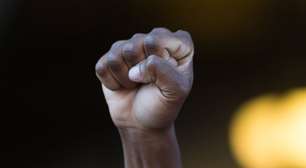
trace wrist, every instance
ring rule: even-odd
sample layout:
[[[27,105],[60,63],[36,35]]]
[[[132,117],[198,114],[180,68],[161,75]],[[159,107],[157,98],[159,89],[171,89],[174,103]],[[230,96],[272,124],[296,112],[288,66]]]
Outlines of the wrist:
[[[175,130],[174,125],[171,125],[170,127],[159,129],[140,128],[128,127],[130,128],[118,127],[117,128],[119,133],[122,140],[125,141],[140,141],[138,140],[145,141],[159,141],[160,139],[167,138],[172,138],[172,136],[175,136]]]
[[[118,129],[120,134],[124,152],[125,158],[125,164],[127,168],[134,167],[132,168],[144,167],[149,168],[153,167],[168,168],[181,168],[180,157],[180,153],[175,133],[174,125],[169,128],[160,130],[149,130],[130,128],[122,128]]]

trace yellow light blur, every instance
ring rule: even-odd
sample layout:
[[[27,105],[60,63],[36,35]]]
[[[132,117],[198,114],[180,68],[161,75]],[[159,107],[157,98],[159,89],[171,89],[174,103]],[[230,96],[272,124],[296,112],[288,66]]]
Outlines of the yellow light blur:
[[[230,141],[233,152],[238,161],[243,167],[248,168],[306,168],[306,89],[296,89],[283,96],[271,95],[266,95],[252,100],[241,107],[233,119],[230,130]]]

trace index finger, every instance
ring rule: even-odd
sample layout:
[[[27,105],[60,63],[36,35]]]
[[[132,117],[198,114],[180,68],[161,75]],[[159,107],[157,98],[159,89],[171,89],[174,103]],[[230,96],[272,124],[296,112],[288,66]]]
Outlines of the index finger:
[[[171,32],[166,29],[162,28],[156,28],[144,38],[144,45],[147,51],[149,51],[149,55],[153,54],[158,55],[162,54],[162,57],[166,51],[167,53],[168,51],[169,56],[173,58],[177,61],[179,65],[184,63],[187,60],[191,60],[193,55],[194,50],[193,43],[191,37],[188,32],[180,30],[174,33]]]

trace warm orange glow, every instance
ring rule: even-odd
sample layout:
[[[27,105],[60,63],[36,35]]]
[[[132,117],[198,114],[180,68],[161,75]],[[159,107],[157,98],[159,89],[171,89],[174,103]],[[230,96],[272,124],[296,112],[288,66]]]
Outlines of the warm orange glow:
[[[240,108],[232,123],[230,133],[230,139],[233,151],[240,164],[244,167],[249,168],[278,168],[282,167],[299,168],[306,167],[306,89],[299,89],[291,92],[287,95],[283,96],[269,95],[264,96],[251,101]]]

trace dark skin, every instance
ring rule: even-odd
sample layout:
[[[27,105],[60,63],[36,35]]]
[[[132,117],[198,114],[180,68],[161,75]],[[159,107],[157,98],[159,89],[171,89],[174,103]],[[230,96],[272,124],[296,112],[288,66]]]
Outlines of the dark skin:
[[[179,148],[175,134],[174,122],[181,108],[191,89],[193,81],[193,57],[194,49],[192,39],[188,32],[180,30],[174,33],[164,28],[156,28],[147,34],[135,34],[131,39],[116,42],[106,54],[100,59],[96,65],[96,72],[97,76],[101,82],[105,98],[108,105],[111,117],[120,134],[124,150],[125,168],[182,168]]]

